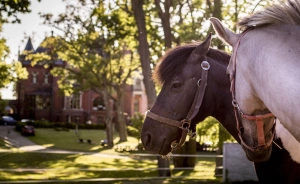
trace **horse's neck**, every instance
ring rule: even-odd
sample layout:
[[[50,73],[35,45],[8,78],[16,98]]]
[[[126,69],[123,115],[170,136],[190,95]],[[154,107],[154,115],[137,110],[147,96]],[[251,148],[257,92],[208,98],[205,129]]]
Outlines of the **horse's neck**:
[[[236,122],[234,113],[234,109],[231,102],[232,102],[231,98],[231,93],[226,93],[226,95],[224,94],[220,97],[222,97],[222,101],[219,104],[219,105],[214,108],[214,111],[212,116],[216,118],[225,128],[237,141],[239,141],[237,128],[236,127]],[[229,87],[228,88],[229,90]]]
[[[212,116],[216,118],[227,130],[236,140],[240,140],[238,138],[238,133],[236,127],[235,118],[232,103],[232,96],[230,90],[230,81],[226,73],[226,65],[222,64],[219,61],[218,63],[212,62],[212,64],[211,68],[213,69],[215,67],[219,69],[211,72],[212,77],[210,78],[213,78],[215,83],[214,85],[217,89],[212,88],[212,90],[207,92],[213,94],[213,103],[210,102],[209,105],[213,105],[215,107],[211,108],[212,110],[210,116]]]

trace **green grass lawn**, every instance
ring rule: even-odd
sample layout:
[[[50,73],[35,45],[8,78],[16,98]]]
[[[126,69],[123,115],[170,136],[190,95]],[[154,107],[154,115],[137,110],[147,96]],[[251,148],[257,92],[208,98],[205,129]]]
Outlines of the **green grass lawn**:
[[[24,153],[12,153],[5,156],[1,157],[0,168],[1,169],[0,176],[0,181],[15,180],[61,180],[80,179],[103,178],[126,178],[137,179],[141,177],[158,177],[157,164],[155,157],[151,159],[132,158],[128,157],[122,158],[115,158],[93,155],[67,154],[56,154],[44,153],[26,152]],[[214,167],[215,165],[214,158],[198,158],[196,166],[194,170],[172,170],[172,177],[185,177],[185,180],[192,180],[199,179],[197,180],[220,181],[214,177]],[[173,169],[174,165],[171,165],[171,169]],[[41,169],[39,170],[32,170],[34,169]]]
[[[85,141],[90,140],[92,141],[92,145],[86,142],[82,143],[79,142],[79,138],[76,134],[75,130],[63,131],[57,131],[53,129],[39,128],[36,131],[36,136],[28,136],[29,139],[37,144],[52,148],[68,150],[79,151],[87,151],[109,153],[114,153],[113,149],[108,149],[100,145],[100,141],[106,138],[105,130],[79,130],[80,138]],[[114,134],[114,142],[115,146],[129,146],[134,149],[138,144],[138,140],[136,138],[128,136],[128,141],[120,143],[119,139],[117,134]]]
[[[156,179],[149,179],[140,181],[140,178],[154,177],[158,176],[156,156],[131,156],[136,153],[147,153],[142,151],[136,152],[128,152],[120,154],[113,149],[109,149],[100,145],[99,142],[106,137],[104,130],[80,130],[81,139],[88,139],[92,140],[92,144],[84,143],[79,142],[74,130],[66,131],[56,131],[53,129],[36,129],[36,136],[27,138],[38,144],[46,146],[50,148],[91,152],[88,154],[60,154],[29,152],[15,152],[4,155],[0,155],[0,181],[40,180],[62,180],[62,183],[68,183],[67,180],[76,179],[111,178],[111,179],[122,178],[130,178],[123,181],[106,181],[105,183],[186,183],[199,183],[199,179],[205,183],[219,183],[220,179],[214,177],[215,162],[215,158],[202,158],[198,157],[194,170],[176,170],[170,158],[170,165],[172,172],[172,178]],[[128,141],[120,143],[116,134],[114,141],[115,146],[126,146],[135,147],[138,143],[137,139],[132,137],[128,137]],[[92,181],[86,182],[91,183]]]
[[[13,153],[2,157],[1,156],[0,168],[13,169],[19,169],[19,171],[8,170],[0,172],[0,180],[16,180],[39,179],[58,179],[62,180],[71,179],[96,178],[108,178],[131,177],[138,177],[157,176],[157,172],[155,170],[147,171],[139,171],[134,169],[139,168],[156,168],[156,163],[151,160],[138,160],[127,157],[123,158],[114,158],[92,155],[60,154],[38,153]],[[27,169],[45,169],[43,170],[25,170]]]

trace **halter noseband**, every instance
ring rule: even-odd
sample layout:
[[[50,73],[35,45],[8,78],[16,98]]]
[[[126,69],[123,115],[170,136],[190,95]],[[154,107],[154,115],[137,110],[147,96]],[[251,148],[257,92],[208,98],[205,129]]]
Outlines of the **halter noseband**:
[[[250,28],[244,32],[239,38],[236,44],[235,45],[235,49],[233,52],[232,58],[233,66],[233,76],[230,76],[231,84],[232,99],[232,104],[234,107],[234,111],[236,119],[238,132],[238,135],[241,141],[241,144],[247,148],[248,149],[254,152],[263,149],[268,148],[271,144],[273,140],[275,133],[275,126],[276,118],[272,113],[268,113],[263,115],[248,115],[244,113],[243,112],[240,108],[238,102],[236,101],[235,94],[235,81],[236,65],[236,61],[237,51],[240,44],[241,39],[246,33],[255,28]],[[242,118],[252,121],[255,121],[257,128],[258,146],[256,147],[252,147],[247,145],[244,141],[241,135],[241,130],[242,126],[239,120],[238,114],[240,114]],[[264,124],[263,120],[267,118],[271,118],[271,122],[273,118],[270,117],[274,117],[274,123],[272,128],[273,130],[272,137],[267,143],[265,140],[264,130],[263,126]]]
[[[206,61],[201,62],[202,72],[201,78],[197,81],[197,91],[194,100],[190,109],[185,119],[179,121],[163,117],[159,115],[153,113],[148,110],[146,116],[159,122],[174,126],[178,128],[182,129],[182,133],[181,138],[179,142],[173,141],[171,145],[172,151],[181,147],[185,141],[187,135],[191,136],[193,138],[196,134],[190,127],[191,122],[193,119],[198,113],[202,103],[205,91],[207,85],[208,71],[210,67],[210,64]]]

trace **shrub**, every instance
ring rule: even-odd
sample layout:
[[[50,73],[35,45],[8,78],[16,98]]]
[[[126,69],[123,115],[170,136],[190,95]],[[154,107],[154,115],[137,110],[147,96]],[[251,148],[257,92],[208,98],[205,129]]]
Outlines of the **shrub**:
[[[33,126],[36,128],[60,128],[58,129],[63,130],[67,131],[70,129],[74,129],[76,128],[76,124],[74,123],[56,122],[50,122],[46,120],[35,120],[37,121],[22,122],[18,122],[16,128],[17,131],[21,131],[22,127],[22,126],[29,125]],[[78,128],[81,129],[104,129],[106,128],[106,124],[78,124]]]
[[[139,136],[140,132],[138,129],[137,129],[131,126],[127,126],[127,129],[128,135],[135,137],[139,137],[140,135]]]
[[[220,124],[218,120],[217,120],[213,117],[209,116],[211,117],[207,117],[204,121],[199,123],[196,128],[197,130],[197,136],[199,136],[199,143],[202,144],[206,142],[210,142],[212,143],[211,148],[214,149],[219,148],[222,152],[222,146],[224,141],[230,141],[230,142],[234,141],[233,137],[229,134],[225,128]]]

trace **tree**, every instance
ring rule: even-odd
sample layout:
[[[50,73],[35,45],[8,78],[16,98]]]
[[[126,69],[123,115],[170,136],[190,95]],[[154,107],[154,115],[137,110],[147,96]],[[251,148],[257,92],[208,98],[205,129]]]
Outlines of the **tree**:
[[[1,37],[0,38],[0,88],[6,87],[9,83],[14,82],[15,82],[19,79],[26,79],[28,75],[26,69],[22,68],[22,64],[17,61],[15,61],[9,64],[6,61],[8,57],[10,51],[6,44],[6,42],[5,38]],[[28,13],[31,11],[30,8],[30,1],[28,0],[24,0],[20,1],[18,0],[10,1],[4,0],[0,0],[0,32],[2,32],[2,27],[3,23],[9,23],[7,22],[16,23],[20,23],[20,20],[17,15],[19,13]]]
[[[151,63],[150,58],[149,44],[147,40],[148,32],[146,28],[146,26],[145,13],[143,8],[144,2],[144,0],[131,0],[133,13],[134,13],[134,16],[138,30],[138,51],[140,56],[140,60],[142,68],[143,76],[144,76],[143,80],[146,90],[147,97],[148,103],[148,108],[152,107],[156,99],[156,95],[155,86],[153,80],[151,80],[151,76],[152,70],[150,64]],[[157,157],[158,161],[158,167],[161,168],[169,168],[169,164],[168,160],[164,159],[159,156]],[[170,170],[160,170],[159,172],[159,176],[170,176],[171,174]]]
[[[140,58],[141,65],[144,78],[143,79],[144,85],[145,85],[148,103],[148,107],[151,108],[154,103],[156,99],[156,94],[154,82],[151,79],[152,70],[150,64],[151,63],[150,58],[150,50],[149,52],[150,47],[148,42],[147,40],[148,32],[146,28],[146,26],[145,13],[143,8],[144,0],[133,0],[131,1],[132,5],[132,8],[138,32],[137,38],[138,36],[138,51]]]
[[[72,94],[74,90],[92,90],[104,96],[104,102],[106,107],[110,106],[110,99],[112,99],[117,108],[118,122],[118,128],[121,142],[127,140],[127,136],[125,120],[123,116],[123,93],[124,85],[129,83],[134,71],[140,67],[137,55],[134,51],[135,43],[132,32],[132,23],[133,19],[128,18],[125,13],[117,9],[113,8],[114,4],[109,3],[105,4],[101,1],[79,1],[82,5],[77,5],[69,4],[65,13],[60,15],[58,19],[52,21],[52,15],[48,14],[40,15],[45,18],[45,23],[62,31],[63,35],[60,37],[49,37],[41,46],[48,47],[50,52],[46,55],[38,54],[32,54],[27,57],[35,62],[32,63],[49,61],[50,62],[56,58],[60,58],[68,63],[66,68],[53,68],[52,73],[57,76],[60,76],[59,85],[66,95]],[[107,117],[106,123],[108,129],[112,129],[112,114],[108,108],[106,108]],[[110,146],[113,146],[111,130],[109,136],[108,134]],[[77,89],[72,86],[77,85]]]
[[[2,20],[3,21],[5,22],[20,23],[20,20],[17,15],[19,13],[28,13],[32,11],[29,9],[31,2],[30,0],[0,0],[0,16]],[[12,17],[13,17],[12,20],[8,20]],[[39,2],[42,0],[38,0]]]

